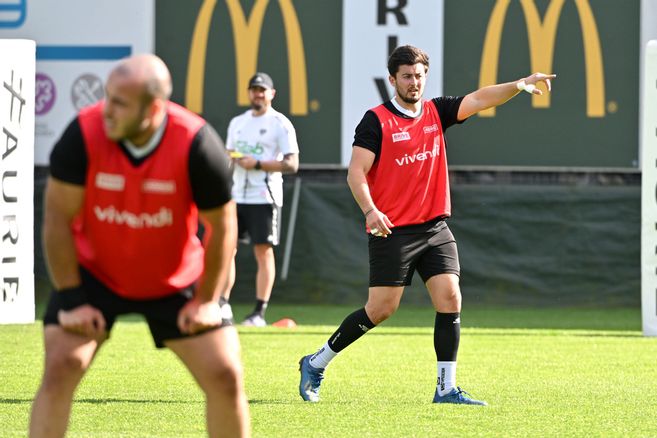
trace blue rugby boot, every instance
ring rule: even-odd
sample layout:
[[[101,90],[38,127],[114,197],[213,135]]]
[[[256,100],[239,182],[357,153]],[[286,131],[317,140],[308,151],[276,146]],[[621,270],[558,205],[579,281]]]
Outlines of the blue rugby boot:
[[[473,399],[469,394],[464,391],[459,387],[457,387],[447,394],[443,396],[439,396],[437,388],[433,399],[433,403],[440,403],[463,404],[485,406],[487,406],[487,402]]]
[[[304,401],[315,402],[319,402],[319,393],[321,382],[324,378],[324,369],[311,366],[309,362],[312,355],[308,355],[301,358],[299,362],[299,370],[301,375],[299,387],[299,393]]]

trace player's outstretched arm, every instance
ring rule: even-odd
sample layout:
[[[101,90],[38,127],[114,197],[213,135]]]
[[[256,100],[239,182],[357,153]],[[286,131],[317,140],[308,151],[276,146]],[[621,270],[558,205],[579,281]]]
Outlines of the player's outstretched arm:
[[[485,109],[501,105],[516,95],[521,91],[526,91],[532,94],[542,95],[543,91],[536,85],[540,83],[545,84],[547,92],[551,92],[551,80],[556,78],[556,74],[546,74],[538,72],[525,78],[515,81],[494,85],[484,87],[466,95],[461,103],[458,114],[458,119],[463,120]]]

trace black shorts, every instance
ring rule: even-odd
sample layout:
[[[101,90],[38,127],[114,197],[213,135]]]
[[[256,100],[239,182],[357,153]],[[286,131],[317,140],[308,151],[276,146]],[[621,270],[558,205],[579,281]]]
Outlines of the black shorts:
[[[240,242],[245,243],[278,245],[280,238],[281,214],[281,207],[274,204],[237,204],[238,226],[238,238]]]
[[[416,269],[424,282],[435,275],[447,273],[460,274],[457,246],[452,234],[444,220],[440,220],[428,227],[417,226],[394,228],[388,237],[377,237],[370,234],[369,237],[370,287],[385,286],[406,286],[411,284],[413,275]]]
[[[193,286],[188,287],[165,297],[147,300],[132,300],[121,297],[107,287],[86,270],[80,269],[82,286],[87,295],[89,304],[101,311],[106,322],[106,330],[108,335],[118,315],[134,313],[143,315],[148,323],[154,341],[157,348],[164,348],[164,341],[188,337],[191,336],[180,331],[177,324],[177,318],[180,310],[193,296]],[[52,324],[59,325],[58,313],[61,309],[57,294],[53,290],[43,320],[44,325]]]

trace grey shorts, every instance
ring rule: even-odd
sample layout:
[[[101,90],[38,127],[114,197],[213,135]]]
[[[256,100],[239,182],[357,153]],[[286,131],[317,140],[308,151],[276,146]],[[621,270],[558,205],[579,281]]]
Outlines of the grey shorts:
[[[411,284],[414,271],[418,272],[424,282],[435,275],[449,273],[460,275],[460,267],[456,242],[449,228],[444,220],[440,220],[429,228],[415,233],[413,228],[393,228],[392,233],[386,237],[377,237],[370,234],[368,243],[369,251],[370,275],[369,286],[405,286]]]

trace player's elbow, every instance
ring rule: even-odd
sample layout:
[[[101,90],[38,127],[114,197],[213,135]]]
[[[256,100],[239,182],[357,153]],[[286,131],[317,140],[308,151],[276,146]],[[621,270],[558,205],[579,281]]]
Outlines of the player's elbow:
[[[288,174],[293,174],[298,172],[299,166],[298,154],[290,154],[285,156],[282,162],[283,166],[282,172]]]

